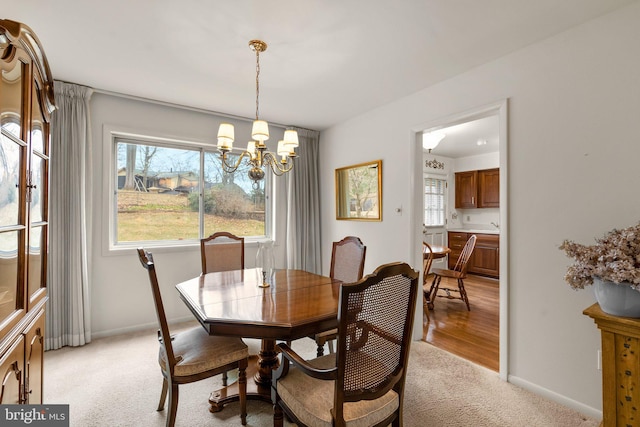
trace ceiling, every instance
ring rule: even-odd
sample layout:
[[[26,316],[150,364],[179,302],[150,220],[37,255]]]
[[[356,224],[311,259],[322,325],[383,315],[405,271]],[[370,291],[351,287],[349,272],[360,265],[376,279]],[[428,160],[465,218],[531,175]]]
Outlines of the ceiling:
[[[450,126],[436,129],[446,135],[435,148],[431,152],[432,154],[451,158],[456,158],[493,153],[499,151],[499,115],[493,115],[476,119]],[[478,141],[484,142],[479,145]]]
[[[260,117],[271,122],[321,130],[415,92],[630,3],[635,0],[403,0],[338,1],[316,0],[217,0],[114,0],[99,2],[80,0],[22,0],[3,2],[2,18],[24,22],[35,31],[44,47],[55,78],[99,89],[250,118],[255,115],[255,55],[248,47],[249,40],[258,38],[267,42],[268,48],[260,57]]]

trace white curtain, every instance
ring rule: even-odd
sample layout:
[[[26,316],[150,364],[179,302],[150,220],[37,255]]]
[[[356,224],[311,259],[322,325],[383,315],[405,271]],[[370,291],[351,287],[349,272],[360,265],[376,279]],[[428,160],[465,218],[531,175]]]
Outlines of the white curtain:
[[[299,269],[320,274],[322,265],[321,260],[319,188],[319,132],[303,129],[297,129],[299,139],[298,156],[293,170],[288,174],[287,215],[287,268]]]
[[[90,176],[87,171],[91,158],[89,103],[92,92],[90,88],[62,82],[54,81],[54,90],[57,109],[52,115],[51,136],[49,259],[48,264],[48,299],[45,338],[45,350],[57,349],[66,346],[80,346],[91,342],[89,284],[89,261],[88,256],[90,221],[87,209],[91,204],[90,192],[91,186]]]

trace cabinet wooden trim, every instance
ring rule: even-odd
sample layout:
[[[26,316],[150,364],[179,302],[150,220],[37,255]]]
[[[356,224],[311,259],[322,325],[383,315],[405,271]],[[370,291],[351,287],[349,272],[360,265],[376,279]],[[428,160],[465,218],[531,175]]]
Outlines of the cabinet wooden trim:
[[[610,315],[602,311],[599,304],[595,303],[583,311],[584,315],[591,317],[601,331],[603,420],[600,426],[609,427],[632,425],[638,425],[640,418],[640,389],[636,386],[640,379],[640,319],[629,318]]]

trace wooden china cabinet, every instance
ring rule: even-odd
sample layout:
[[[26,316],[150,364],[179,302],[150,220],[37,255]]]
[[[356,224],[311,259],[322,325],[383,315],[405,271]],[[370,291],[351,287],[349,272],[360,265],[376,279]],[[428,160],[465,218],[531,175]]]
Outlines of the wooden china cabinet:
[[[1,130],[0,151],[0,354],[1,404],[42,404],[45,307],[47,296],[48,193],[50,130],[50,116],[54,109],[53,81],[43,49],[37,37],[28,26],[14,21],[0,19],[0,126]]]

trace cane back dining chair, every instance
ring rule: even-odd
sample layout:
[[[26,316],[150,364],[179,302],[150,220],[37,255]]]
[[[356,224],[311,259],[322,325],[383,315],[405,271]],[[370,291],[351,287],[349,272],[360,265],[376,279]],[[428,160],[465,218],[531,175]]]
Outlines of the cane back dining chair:
[[[274,427],[283,427],[283,411],[296,425],[305,426],[372,426],[402,426],[403,396],[419,277],[419,273],[404,263],[393,263],[380,266],[371,274],[357,282],[341,285],[338,315],[338,331],[336,353],[327,355],[307,361],[298,356],[286,343],[277,344],[283,358],[272,385],[274,399]]]
[[[211,336],[200,326],[171,335],[169,330],[159,287],[152,254],[139,247],[138,252],[140,263],[148,272],[159,325],[158,337],[160,345],[159,352],[159,362],[163,377],[163,383],[161,395],[157,410],[162,412],[168,391],[169,409],[166,421],[166,426],[171,427],[175,425],[179,393],[178,385],[190,383],[221,374],[233,369],[238,369],[238,377],[241,423],[246,426],[246,369],[248,365],[248,346],[239,338]]]
[[[202,274],[225,271],[238,270],[244,269],[244,238],[240,237],[228,232],[216,232],[208,237],[201,239],[201,254]]]
[[[476,239],[476,235],[472,235],[465,244],[455,265],[453,270],[447,269],[433,269],[434,277],[428,292],[425,289],[425,296],[428,302],[428,308],[433,309],[434,303],[436,297],[442,297],[452,299],[460,299],[465,302],[469,312],[470,306],[468,297],[464,285],[464,280],[467,276],[467,265],[475,247]],[[442,277],[446,278],[456,280],[458,289],[447,287],[440,288]],[[450,293],[455,291],[460,296],[456,297]],[[438,291],[445,291],[444,295]]]
[[[366,251],[366,247],[358,237],[352,236],[348,236],[337,242],[333,242],[330,270],[330,277],[346,283],[351,283],[360,280],[363,276]],[[324,344],[328,344],[329,351],[333,354],[333,342],[337,336],[337,330],[336,328],[316,334],[311,338],[315,339],[317,347],[317,355],[321,357],[324,353]]]

